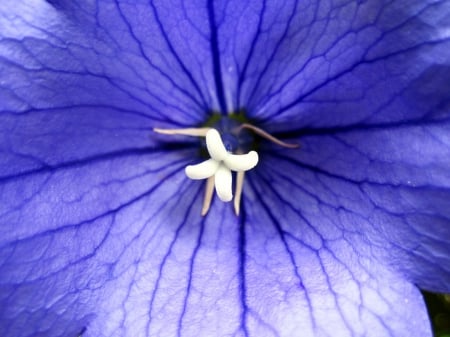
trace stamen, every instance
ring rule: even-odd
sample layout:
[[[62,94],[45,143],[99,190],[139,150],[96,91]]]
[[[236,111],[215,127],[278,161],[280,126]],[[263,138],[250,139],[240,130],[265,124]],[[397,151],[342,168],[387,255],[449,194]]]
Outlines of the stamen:
[[[234,206],[235,214],[238,216],[240,212],[240,205],[241,197],[243,189],[243,185],[244,181],[245,171],[238,171],[236,175],[236,184],[234,202]]]
[[[238,127],[243,128],[245,128],[251,130],[262,137],[267,139],[280,146],[288,148],[297,148],[301,146],[299,144],[289,143],[284,142],[280,140],[263,130],[253,125],[246,123],[243,124]]]
[[[205,188],[205,192],[202,209],[201,214],[203,216],[204,216],[208,213],[211,203],[213,195],[214,187],[214,180],[215,180],[214,176],[210,176],[207,180]]]
[[[206,128],[192,128],[174,129],[170,129],[154,128],[153,130],[158,133],[162,134],[171,135],[185,135],[190,136],[205,137],[207,133],[211,128],[204,127]]]

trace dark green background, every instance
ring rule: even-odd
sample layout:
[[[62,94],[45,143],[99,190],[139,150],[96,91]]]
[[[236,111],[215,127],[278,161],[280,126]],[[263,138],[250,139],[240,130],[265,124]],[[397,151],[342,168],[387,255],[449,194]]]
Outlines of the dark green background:
[[[438,294],[426,292],[423,292],[428,309],[432,323],[435,337],[450,337],[450,294]]]

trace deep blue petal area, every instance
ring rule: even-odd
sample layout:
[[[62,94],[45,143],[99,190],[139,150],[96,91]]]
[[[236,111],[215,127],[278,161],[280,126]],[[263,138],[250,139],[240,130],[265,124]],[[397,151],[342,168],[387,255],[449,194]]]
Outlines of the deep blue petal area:
[[[447,51],[449,1],[318,1],[188,1],[7,1],[0,5],[0,336],[15,336],[207,336],[432,336],[422,297],[413,283],[435,290],[448,290],[449,268],[448,158],[448,95],[444,87],[449,77]],[[229,205],[215,201],[208,216],[200,217],[203,184],[187,180],[182,168],[198,159],[195,140],[157,136],[150,131],[153,126],[189,127],[204,122],[210,110],[230,111],[245,107],[250,116],[269,130],[289,132],[303,147],[297,151],[261,146],[261,165],[247,175],[241,215],[237,218]]]
[[[223,61],[224,80],[231,93],[234,109],[246,108],[250,116],[268,129],[283,131],[294,129],[397,123],[407,120],[440,120],[449,109],[448,84],[450,80],[450,6],[448,1],[338,1],[287,1],[260,1],[249,4],[236,1],[225,1],[220,30],[220,43],[224,54]]]
[[[250,117],[267,129],[293,136],[303,147],[298,151],[285,152],[275,148],[268,150],[271,154],[265,159],[273,165],[270,175],[287,172],[292,181],[305,188],[318,201],[347,214],[346,218],[335,217],[337,224],[352,231],[375,231],[368,243],[377,247],[384,263],[392,265],[421,287],[438,291],[450,291],[450,229],[449,197],[450,145],[448,136],[450,129],[450,96],[448,90],[450,79],[450,3],[446,1],[411,1],[407,4],[395,1],[326,1],[293,1],[271,2],[262,1],[252,6],[227,2],[221,33],[224,70],[227,86],[232,89],[235,110],[245,106]],[[290,188],[277,188],[281,194],[291,194]],[[354,200],[350,209],[346,208],[347,199]],[[321,219],[321,212],[314,212],[316,218]],[[231,39],[238,34],[243,39]]]
[[[100,2],[96,4],[84,0],[75,3],[61,2],[54,6],[44,1],[35,1],[29,3],[2,2],[1,15],[2,46],[0,53],[2,64],[2,99],[5,109],[18,113],[49,108],[75,108],[106,109],[141,115],[154,123],[191,126],[205,120],[208,108],[217,108],[217,100],[214,94],[214,78],[210,61],[210,44],[208,35],[198,34],[204,30],[208,31],[208,23],[202,24],[207,12],[197,10],[194,2],[186,8],[180,8],[181,4],[156,4],[140,1],[133,3],[123,2]]]
[[[0,302],[0,331],[3,336],[76,336],[100,316],[110,312],[108,289],[126,290],[132,282],[132,269],[139,265],[140,255],[148,253],[146,240],[159,240],[156,230],[163,230],[175,223],[175,217],[184,222],[199,189],[185,178],[183,168],[196,157],[197,151],[190,149],[192,141],[164,146],[156,143],[151,126],[168,124],[182,126],[195,124],[205,118],[206,106],[213,106],[204,80],[201,89],[191,73],[183,71],[182,63],[170,49],[163,33],[152,33],[158,27],[155,10],[148,6],[141,10],[134,5],[106,3],[90,8],[88,2],[59,2],[51,4],[43,1],[21,2],[7,1],[0,4],[0,154],[1,205],[0,210]],[[151,22],[155,25],[148,31],[136,32],[130,23],[134,13],[141,13],[141,20]],[[147,227],[148,236],[138,245],[133,243]],[[166,207],[180,211],[169,222]],[[140,34],[147,36],[144,48],[139,39]],[[153,56],[143,56],[144,50]],[[201,71],[201,67],[188,67]]]
[[[450,198],[450,180],[448,175],[450,164],[450,124],[441,122],[433,124],[411,125],[342,131],[337,129],[334,134],[309,135],[299,138],[303,148],[297,153],[273,150],[268,156],[278,164],[263,171],[266,176],[279,176],[275,180],[285,181],[282,185],[274,184],[279,193],[292,188],[283,185],[292,184],[298,187],[297,199],[290,200],[312,224],[323,221],[320,215],[327,214],[329,220],[344,231],[344,237],[358,246],[357,251],[363,255],[369,254],[380,262],[400,272],[410,281],[425,289],[441,292],[450,292],[450,210],[447,203]],[[283,206],[274,204],[275,208]],[[317,223],[316,228],[322,227]]]
[[[450,82],[450,4],[446,1],[413,1],[406,4],[394,1],[362,2],[353,1],[307,2],[286,1],[274,3],[261,1],[259,5],[239,7],[246,15],[226,16],[234,30],[223,29],[223,41],[228,41],[239,32],[248,31],[246,38],[222,44],[225,51],[224,68],[230,70],[226,81],[233,90],[236,108],[246,107],[249,115],[268,130],[287,132],[303,145],[300,150],[287,152],[272,148],[267,158],[273,169],[265,169],[273,176],[279,171],[321,203],[337,211],[333,217],[339,227],[364,233],[369,238],[363,248],[375,251],[380,261],[402,272],[408,279],[422,287],[436,291],[450,291],[450,215],[448,205],[449,197],[450,145],[448,136],[450,129],[450,96],[447,89]],[[292,194],[289,187],[275,187],[282,194]],[[315,221],[321,222],[322,213],[314,210]]]

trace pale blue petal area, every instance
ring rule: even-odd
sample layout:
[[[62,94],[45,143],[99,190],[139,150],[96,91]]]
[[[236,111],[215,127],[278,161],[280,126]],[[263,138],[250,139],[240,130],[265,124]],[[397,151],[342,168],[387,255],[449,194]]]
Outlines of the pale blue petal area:
[[[101,109],[122,110],[128,113],[141,115],[148,119],[148,124],[190,126],[203,122],[207,117],[208,110],[219,107],[214,89],[213,65],[211,59],[208,21],[203,18],[208,14],[205,6],[194,3],[184,6],[179,3],[138,1],[134,2],[120,1],[78,1],[74,3],[62,1],[49,2],[36,0],[27,2],[7,0],[0,5],[0,74],[1,78],[0,95],[3,110],[24,113],[48,108],[57,109],[79,107],[94,110]]]
[[[291,225],[281,210],[266,210],[244,214],[250,218],[233,219],[231,210],[222,204],[202,221],[194,213],[200,210],[195,206],[187,216],[189,224],[176,221],[170,228],[160,229],[149,243],[148,253],[141,257],[138,264],[115,283],[108,285],[109,300],[103,304],[99,319],[93,320],[86,332],[86,336],[231,336],[362,336],[395,336],[406,331],[411,336],[431,336],[425,308],[418,290],[409,283],[385,270],[371,264],[371,260],[357,255],[348,241],[332,238],[336,233],[326,233],[322,238],[316,234],[316,244],[302,232],[300,227]],[[273,216],[285,219],[280,222],[274,221]],[[142,239],[150,234],[142,232]]]
[[[17,243],[3,265],[12,267],[15,262],[26,263],[19,250],[34,248],[39,258],[27,262],[34,267],[27,275],[10,274],[8,286],[15,285],[15,292],[8,298],[13,306],[5,312],[10,313],[20,299],[26,299],[33,313],[23,312],[22,317],[34,323],[24,330],[16,319],[8,331],[15,336],[26,336],[28,331],[40,331],[49,336],[66,336],[79,327],[85,337],[128,336],[296,336],[300,331],[302,336],[394,336],[407,331],[409,336],[422,337],[431,336],[425,309],[419,291],[407,281],[374,263],[372,259],[357,253],[353,242],[342,237],[340,230],[315,229],[305,222],[299,224],[298,214],[287,206],[275,209],[267,208],[275,193],[263,183],[254,186],[251,178],[250,184],[260,195],[247,194],[241,218],[235,218],[229,205],[216,203],[207,218],[199,217],[198,189],[192,181],[181,185],[180,194],[154,211],[152,195],[105,216],[47,233],[41,233]],[[260,202],[261,208],[248,207],[249,202]],[[172,214],[170,223],[161,219]],[[176,190],[174,185],[166,193]]]
[[[215,210],[204,218],[199,216],[201,203],[197,203],[188,209],[183,208],[181,212],[185,218],[171,217],[170,223],[160,226],[152,232],[142,231],[136,243],[141,247],[141,240],[146,247],[137,264],[119,280],[108,287],[109,299],[102,304],[98,319],[92,321],[86,332],[86,336],[219,336],[242,335],[242,318],[243,312],[241,296],[241,265],[239,239],[239,226],[229,206],[223,203],[217,204]],[[180,210],[171,205],[166,208],[166,213],[178,213]],[[185,195],[192,202],[194,196],[190,197]]]
[[[396,336],[406,331],[410,336],[418,337],[431,336],[426,310],[419,291],[409,282],[374,263],[370,257],[357,254],[352,242],[342,238],[339,230],[316,231],[306,223],[299,223],[297,213],[287,207],[276,209],[264,208],[274,195],[268,186],[266,193],[257,198],[261,205],[258,209],[244,205],[241,219],[233,218],[231,209],[222,204],[216,205],[203,222],[195,214],[199,209],[195,206],[187,216],[189,223],[174,222],[174,226],[160,230],[153,240],[149,242],[148,253],[140,258],[138,266],[120,279],[120,287],[113,283],[107,288],[109,301],[104,303],[98,319],[92,321],[86,332],[86,336],[255,336],[369,336]],[[256,195],[250,195],[245,202],[256,202]],[[260,184],[255,190],[264,189],[266,185]],[[142,233],[143,238],[149,233]]]
[[[171,155],[152,148],[145,151],[128,151],[45,167],[40,169],[1,177],[0,197],[2,201],[0,208],[0,301],[2,309],[0,313],[0,335],[5,336],[46,336],[57,337],[76,336],[101,317],[121,308],[121,304],[113,301],[115,292],[126,293],[133,284],[133,277],[141,266],[141,259],[145,260],[157,250],[162,239],[174,231],[174,227],[186,224],[187,214],[191,213],[198,217],[200,205],[193,207],[200,187],[184,177],[184,166],[191,150],[183,150]]]
[[[449,108],[449,96],[446,87],[450,79],[450,5],[448,1],[339,1],[263,1],[250,4],[227,1],[226,14],[220,28],[223,53],[223,65],[224,79],[230,91],[229,96],[234,98],[233,107],[246,109],[250,117],[269,130],[283,131],[308,127],[312,128],[361,124],[367,125],[416,119],[425,116],[435,120]]]
[[[334,223],[325,217],[315,218],[304,218],[305,207],[297,201],[298,192],[294,201],[289,198],[297,187],[290,184],[290,194],[279,195],[277,189],[279,179],[267,180],[260,176],[249,178],[249,184],[256,195],[249,195],[244,206],[256,201],[262,205],[259,209],[248,207],[249,224],[245,230],[245,295],[246,321],[249,335],[276,336],[400,336],[404,334],[412,336],[432,336],[425,307],[420,292],[401,275],[393,273],[376,262],[370,254],[363,254],[357,250],[358,242],[354,242]],[[281,202],[274,206],[275,197]]]
[[[330,131],[328,135],[306,135],[298,139],[302,147],[297,151],[282,151],[273,148],[266,158],[261,158],[260,173],[268,180],[273,181],[273,188],[283,195],[287,203],[295,206],[302,218],[306,219],[315,228],[338,228],[342,235],[355,245],[358,253],[375,257],[372,263],[381,263],[402,274],[408,280],[422,288],[439,292],[450,292],[450,210],[449,206],[450,194],[450,124],[445,120],[434,124],[422,125],[402,125],[389,128],[362,128],[344,131],[337,129],[334,134]],[[285,208],[282,201],[274,201],[269,205],[274,208]],[[294,193],[296,198],[290,198]]]

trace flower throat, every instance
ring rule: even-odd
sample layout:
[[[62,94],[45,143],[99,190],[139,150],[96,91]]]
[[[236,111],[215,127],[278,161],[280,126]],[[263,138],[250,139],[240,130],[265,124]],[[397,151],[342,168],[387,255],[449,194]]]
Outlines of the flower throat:
[[[215,113],[206,121],[202,127],[178,129],[168,129],[154,128],[155,132],[168,135],[181,135],[202,137],[201,155],[208,159],[196,165],[189,165],[184,169],[188,178],[196,180],[206,179],[205,193],[201,215],[206,215],[210,208],[215,189],[220,200],[228,202],[234,199],[232,191],[233,181],[232,171],[236,173],[236,178],[234,200],[234,210],[237,216],[240,211],[240,201],[242,196],[245,172],[252,169],[257,165],[259,158],[257,151],[259,139],[255,136],[269,140],[281,146],[291,148],[297,148],[299,144],[291,144],[283,142],[261,129],[247,122],[244,114],[232,114],[226,117]]]

